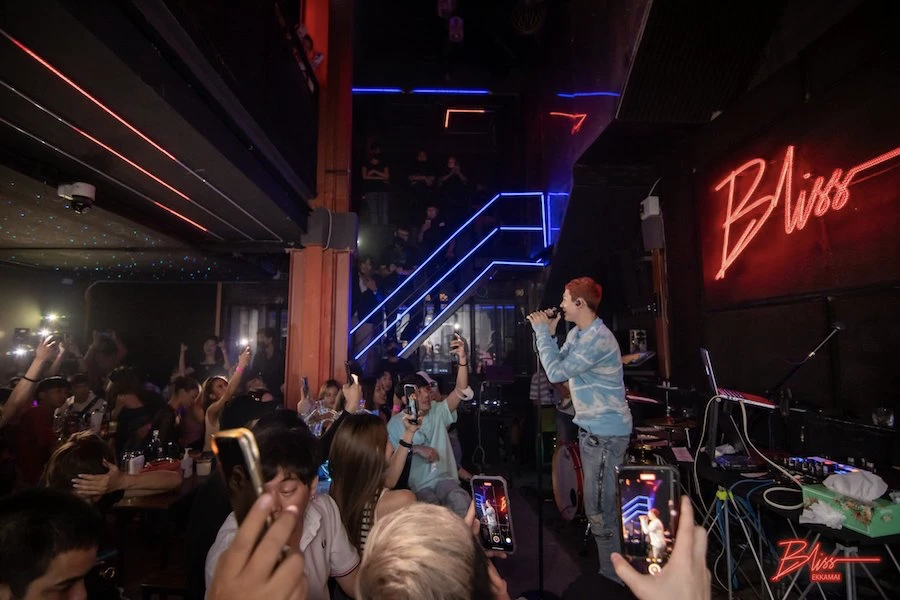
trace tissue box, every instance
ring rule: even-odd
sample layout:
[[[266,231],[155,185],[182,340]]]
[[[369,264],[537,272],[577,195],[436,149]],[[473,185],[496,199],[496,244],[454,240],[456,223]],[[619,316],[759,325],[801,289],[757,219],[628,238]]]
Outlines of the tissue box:
[[[877,537],[896,534],[900,533],[900,505],[883,499],[878,499],[871,503],[865,503],[838,494],[819,484],[802,486],[804,506],[808,506],[815,502],[824,502],[845,516],[843,526],[871,537]]]

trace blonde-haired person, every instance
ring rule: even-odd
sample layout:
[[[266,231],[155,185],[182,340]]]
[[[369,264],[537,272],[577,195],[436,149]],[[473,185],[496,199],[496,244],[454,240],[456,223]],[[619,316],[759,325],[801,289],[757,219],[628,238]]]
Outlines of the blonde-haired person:
[[[506,584],[492,565],[466,522],[447,508],[417,502],[403,511],[393,513],[379,520],[369,535],[365,553],[357,577],[357,600],[509,600]]]
[[[329,458],[332,484],[329,492],[339,509],[342,521],[351,543],[362,553],[372,526],[380,519],[415,502],[415,495],[408,490],[394,490],[388,489],[396,480],[405,463],[405,455],[408,451],[402,447],[397,450],[389,443],[386,425],[379,416],[364,412],[345,416],[337,428],[331,444]],[[419,427],[407,419],[405,437],[408,444]],[[389,469],[393,461],[395,468]]]

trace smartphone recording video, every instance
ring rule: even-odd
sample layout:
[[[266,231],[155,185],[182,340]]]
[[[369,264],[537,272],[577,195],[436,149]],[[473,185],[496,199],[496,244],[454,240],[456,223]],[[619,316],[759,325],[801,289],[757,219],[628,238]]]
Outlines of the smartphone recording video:
[[[477,516],[480,523],[479,539],[485,549],[498,550],[511,554],[515,551],[515,545],[507,484],[504,478],[497,476],[478,476],[471,480],[472,490]]]
[[[667,562],[673,549],[680,501],[678,489],[677,472],[674,468],[665,466],[627,465],[617,468],[618,492],[622,526],[622,553],[635,569],[642,573],[654,575],[659,573]]]
[[[359,385],[359,381],[362,375],[362,369],[359,363],[355,361],[345,361],[345,367],[348,378],[348,383],[351,383],[355,385]]]
[[[405,384],[403,389],[406,402],[406,411],[412,418],[412,423],[418,424],[418,404],[416,398],[416,386],[412,384]]]
[[[264,483],[258,447],[252,432],[244,428],[221,431],[214,436],[212,447],[216,455],[219,469],[226,483],[230,502],[238,523],[241,523],[258,497],[264,493]]]

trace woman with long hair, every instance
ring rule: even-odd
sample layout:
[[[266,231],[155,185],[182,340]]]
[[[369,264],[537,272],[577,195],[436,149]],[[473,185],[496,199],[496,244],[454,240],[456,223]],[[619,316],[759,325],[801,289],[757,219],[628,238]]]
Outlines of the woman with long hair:
[[[204,341],[202,347],[203,357],[200,362],[188,365],[186,359],[188,347],[185,343],[181,343],[178,365],[178,375],[192,375],[199,381],[203,381],[210,377],[217,376],[229,376],[232,366],[229,359],[225,343],[214,335],[210,335]]]
[[[388,397],[388,391],[383,387],[382,378],[365,378],[361,383],[363,390],[363,397],[365,401],[364,410],[381,417],[385,423],[393,416],[391,411],[392,407]]]
[[[362,554],[370,529],[378,519],[415,502],[415,495],[408,490],[392,490],[388,488],[397,480],[389,474],[394,455],[399,453],[405,455],[409,450],[404,447],[394,449],[388,438],[387,427],[380,417],[365,412],[345,416],[337,427],[331,446],[329,455],[332,484],[329,492],[339,508],[342,521],[351,541]],[[407,420],[404,438],[411,445],[412,436],[419,427]]]
[[[204,382],[201,397],[201,401],[205,411],[204,421],[205,425],[203,452],[212,452],[212,438],[220,429],[220,419],[223,409],[236,394],[240,386],[244,371],[249,366],[251,358],[251,352],[249,347],[243,350],[238,358],[238,363],[234,373],[230,380],[226,380],[222,377],[210,377]]]

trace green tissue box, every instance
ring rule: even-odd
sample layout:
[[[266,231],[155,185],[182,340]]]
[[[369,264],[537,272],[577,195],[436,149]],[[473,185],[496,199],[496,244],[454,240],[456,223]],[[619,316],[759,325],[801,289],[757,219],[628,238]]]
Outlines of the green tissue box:
[[[843,526],[871,537],[877,537],[900,534],[900,505],[884,499],[878,499],[871,503],[866,503],[840,495],[819,484],[802,486],[804,507],[807,507],[816,502],[824,502],[832,508],[846,516]]]

